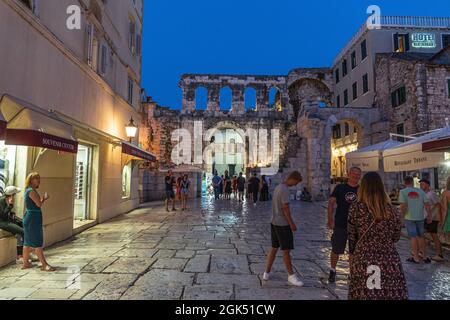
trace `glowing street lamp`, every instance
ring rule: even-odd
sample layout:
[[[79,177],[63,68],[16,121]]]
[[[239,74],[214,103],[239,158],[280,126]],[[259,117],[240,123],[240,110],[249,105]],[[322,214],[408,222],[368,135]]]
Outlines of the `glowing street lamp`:
[[[130,144],[132,141],[136,136],[138,128],[135,124],[133,119],[131,116],[130,123],[125,127],[126,131],[127,138],[129,138]]]

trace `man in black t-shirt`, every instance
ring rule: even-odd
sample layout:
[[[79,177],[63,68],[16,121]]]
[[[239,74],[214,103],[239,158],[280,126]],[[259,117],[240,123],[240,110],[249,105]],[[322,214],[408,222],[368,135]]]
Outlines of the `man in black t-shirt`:
[[[253,177],[249,179],[249,192],[252,194],[254,206],[256,206],[258,199],[258,195],[260,187],[260,180],[257,176],[257,172],[253,173]]]
[[[336,267],[339,260],[339,256],[345,253],[348,238],[347,233],[347,227],[348,213],[351,205],[357,201],[357,196],[358,188],[362,173],[360,169],[356,167],[352,167],[349,171],[347,183],[336,186],[328,202],[328,225],[329,229],[333,230],[332,241],[331,265],[329,279],[330,284],[336,282]],[[334,213],[335,206],[337,211]]]
[[[246,180],[243,176],[243,175],[242,171],[239,175],[239,176],[237,179],[237,185],[239,201],[240,202],[244,200],[244,194],[245,190]]]

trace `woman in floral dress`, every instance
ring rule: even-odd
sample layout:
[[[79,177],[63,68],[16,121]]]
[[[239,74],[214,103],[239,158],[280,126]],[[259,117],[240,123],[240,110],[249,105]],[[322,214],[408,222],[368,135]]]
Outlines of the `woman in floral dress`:
[[[398,210],[390,204],[389,198],[385,191],[381,178],[375,171],[366,174],[362,180],[358,193],[358,201],[350,207],[348,221],[349,251],[351,256],[350,273],[349,300],[408,300],[408,293],[400,257],[394,245],[399,241],[401,233],[401,224]]]

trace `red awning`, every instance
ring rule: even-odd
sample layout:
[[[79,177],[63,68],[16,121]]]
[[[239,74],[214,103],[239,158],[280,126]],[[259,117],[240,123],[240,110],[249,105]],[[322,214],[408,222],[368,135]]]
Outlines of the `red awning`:
[[[446,139],[442,139],[423,143],[422,148],[424,153],[425,152],[450,152],[450,138],[444,138]]]
[[[73,137],[73,130],[72,126],[64,122],[52,113],[17,98],[5,94],[0,101],[0,111],[7,123],[5,142],[8,145],[16,145],[37,147],[72,153],[77,153],[78,149],[78,143]]]
[[[152,162],[156,161],[156,156],[138,147],[128,143],[124,142],[122,142],[122,153],[141,159],[147,161]]]

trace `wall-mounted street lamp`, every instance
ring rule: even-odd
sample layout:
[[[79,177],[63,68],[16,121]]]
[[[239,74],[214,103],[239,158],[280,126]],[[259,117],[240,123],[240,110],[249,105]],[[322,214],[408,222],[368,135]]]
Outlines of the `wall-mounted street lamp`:
[[[127,138],[129,138],[130,144],[132,141],[136,136],[138,128],[135,124],[133,119],[131,116],[130,123],[125,127],[126,131]]]

